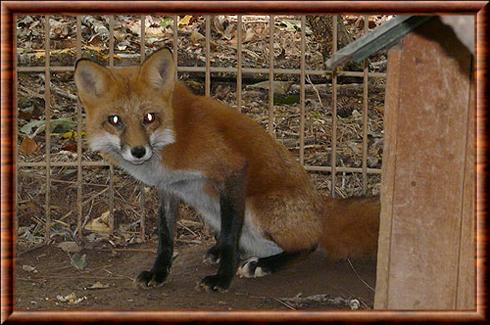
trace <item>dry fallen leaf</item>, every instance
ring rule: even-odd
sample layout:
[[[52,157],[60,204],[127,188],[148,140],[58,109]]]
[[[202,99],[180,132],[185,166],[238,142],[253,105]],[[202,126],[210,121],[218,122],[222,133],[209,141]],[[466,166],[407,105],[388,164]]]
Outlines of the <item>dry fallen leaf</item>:
[[[87,265],[86,256],[86,254],[80,255],[79,253],[75,253],[75,254],[70,256],[70,259],[71,265],[75,267],[76,269],[81,271],[85,269]]]
[[[199,43],[201,40],[205,39],[205,36],[194,30],[191,34],[190,39],[193,44]]]
[[[77,304],[81,302],[82,301],[87,299],[87,297],[85,296],[78,298],[74,292],[72,292],[72,293],[66,296],[58,295],[56,297],[58,301],[62,302],[66,302],[70,304]]]
[[[231,40],[235,31],[235,25],[230,23],[229,17],[225,16],[214,16],[212,22],[212,26],[211,26],[213,30],[214,31],[222,35],[223,38],[227,40]]]
[[[188,15],[185,16],[177,22],[179,28],[182,28],[183,26],[187,26],[190,22],[192,18],[192,16]]]
[[[87,230],[97,232],[109,233],[111,229],[110,230],[109,219],[110,213],[109,211],[105,211],[100,217],[94,219],[85,225],[87,226],[83,227]]]
[[[70,130],[68,131],[63,133],[62,137],[65,139],[69,139],[76,138],[78,136],[78,132],[76,131]],[[81,131],[80,134],[83,137],[87,136],[85,131]]]
[[[289,90],[293,82],[291,81],[286,81],[274,80],[273,83],[273,90],[274,94],[281,95],[286,95],[286,94]],[[246,86],[246,89],[260,89],[269,90],[270,85],[270,81],[266,80],[267,81],[264,81],[249,85]]]
[[[255,34],[254,30],[251,28],[246,30],[245,39],[244,37],[243,43],[246,43],[254,39]]]
[[[33,115],[32,111],[26,111],[20,110],[18,113],[18,119],[27,120],[25,121],[30,121],[32,119]]]
[[[107,284],[102,284],[102,283],[98,281],[96,282],[92,285],[91,286],[86,288],[87,290],[91,290],[102,289],[109,288],[109,285]]]
[[[81,249],[79,245],[75,242],[71,241],[65,241],[67,242],[62,242],[57,245],[57,247],[61,248],[64,251],[68,253],[76,253],[81,251]]]
[[[77,144],[75,143],[68,143],[62,146],[63,151],[67,151],[71,153],[76,153],[78,148],[77,149]]]
[[[253,29],[249,28],[251,29],[247,29],[245,33],[245,35],[244,37],[242,32],[242,44],[252,41],[255,37],[256,34]],[[236,36],[232,38],[229,43],[230,43],[231,47],[236,48],[237,48],[238,38],[237,34]]]
[[[38,152],[37,151],[39,147],[37,143],[34,140],[27,136],[25,136],[22,141],[19,147],[20,154],[21,153],[26,155],[30,155],[36,152]]]
[[[23,265],[22,268],[24,271],[29,272],[37,273],[38,272],[35,267],[34,267],[30,265]]]

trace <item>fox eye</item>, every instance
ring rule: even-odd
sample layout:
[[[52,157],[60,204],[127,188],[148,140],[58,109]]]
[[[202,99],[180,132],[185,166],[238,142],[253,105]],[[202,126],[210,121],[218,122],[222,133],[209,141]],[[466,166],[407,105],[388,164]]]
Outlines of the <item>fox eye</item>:
[[[110,115],[108,118],[108,122],[112,125],[116,127],[118,127],[122,126],[121,118],[117,115]]]
[[[143,120],[145,124],[149,124],[154,122],[156,117],[155,115],[157,114],[154,113],[146,113]]]

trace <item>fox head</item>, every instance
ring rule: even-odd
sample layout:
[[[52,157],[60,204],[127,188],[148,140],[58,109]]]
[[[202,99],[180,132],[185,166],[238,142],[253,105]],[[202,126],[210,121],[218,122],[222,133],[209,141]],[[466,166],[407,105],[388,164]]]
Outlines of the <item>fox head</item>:
[[[171,52],[167,49],[162,49],[152,54],[139,66],[131,67],[107,68],[87,59],[81,59],[76,63],[74,77],[80,100],[87,114],[87,130],[89,146],[93,150],[108,154],[116,158],[123,159],[133,164],[138,165],[145,162],[166,145],[175,141],[175,135],[173,127],[172,98],[175,82],[175,67]]]

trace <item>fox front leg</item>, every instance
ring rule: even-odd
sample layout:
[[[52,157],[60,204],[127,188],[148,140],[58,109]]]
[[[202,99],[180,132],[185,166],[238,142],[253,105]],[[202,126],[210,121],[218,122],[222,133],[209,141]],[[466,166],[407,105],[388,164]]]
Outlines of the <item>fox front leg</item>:
[[[201,281],[199,285],[207,290],[218,291],[225,291],[229,287],[238,267],[239,257],[239,241],[244,220],[246,187],[245,181],[246,177],[246,167],[242,170],[231,176],[224,182],[224,186],[220,192],[220,201],[221,227],[217,243],[208,253],[214,255],[215,260],[219,260],[219,268],[217,274],[205,277]]]
[[[175,224],[178,211],[178,199],[174,196],[168,193],[160,192],[160,199],[161,203],[158,214],[158,244],[157,255],[152,268],[148,271],[142,271],[138,276],[136,280],[137,285],[144,288],[151,287],[161,286],[167,278],[171,267],[173,254],[173,239],[175,231]]]

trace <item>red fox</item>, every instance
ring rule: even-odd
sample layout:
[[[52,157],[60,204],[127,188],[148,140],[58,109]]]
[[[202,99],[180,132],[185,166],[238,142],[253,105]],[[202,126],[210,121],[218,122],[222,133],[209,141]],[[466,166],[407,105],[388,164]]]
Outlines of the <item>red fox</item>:
[[[307,173],[285,147],[277,142],[253,120],[223,104],[210,98],[195,95],[174,77],[176,69],[170,50],[162,49],[149,56],[139,67],[107,68],[87,59],[80,59],[75,66],[75,80],[80,100],[86,111],[88,140],[91,149],[100,152],[104,158],[119,166],[140,181],[159,189],[161,204],[158,221],[159,244],[156,259],[152,268],[139,274],[136,280],[138,285],[146,287],[161,285],[166,279],[172,263],[174,228],[179,201],[184,201],[198,211],[210,227],[218,233],[216,244],[207,251],[206,259],[220,264],[217,273],[201,279],[200,286],[207,290],[222,291],[227,289],[236,273],[246,277],[257,277],[276,271],[290,261],[315,249],[320,242],[325,243],[337,259],[343,257],[332,241],[343,235],[334,227],[343,212],[317,193]],[[329,227],[329,209],[338,213],[333,226]],[[324,225],[328,230],[330,240],[321,241]],[[365,234],[358,232],[351,238],[355,241]],[[377,233],[376,220],[369,231]],[[372,235],[368,240],[378,241]],[[241,258],[246,260],[240,265]]]

